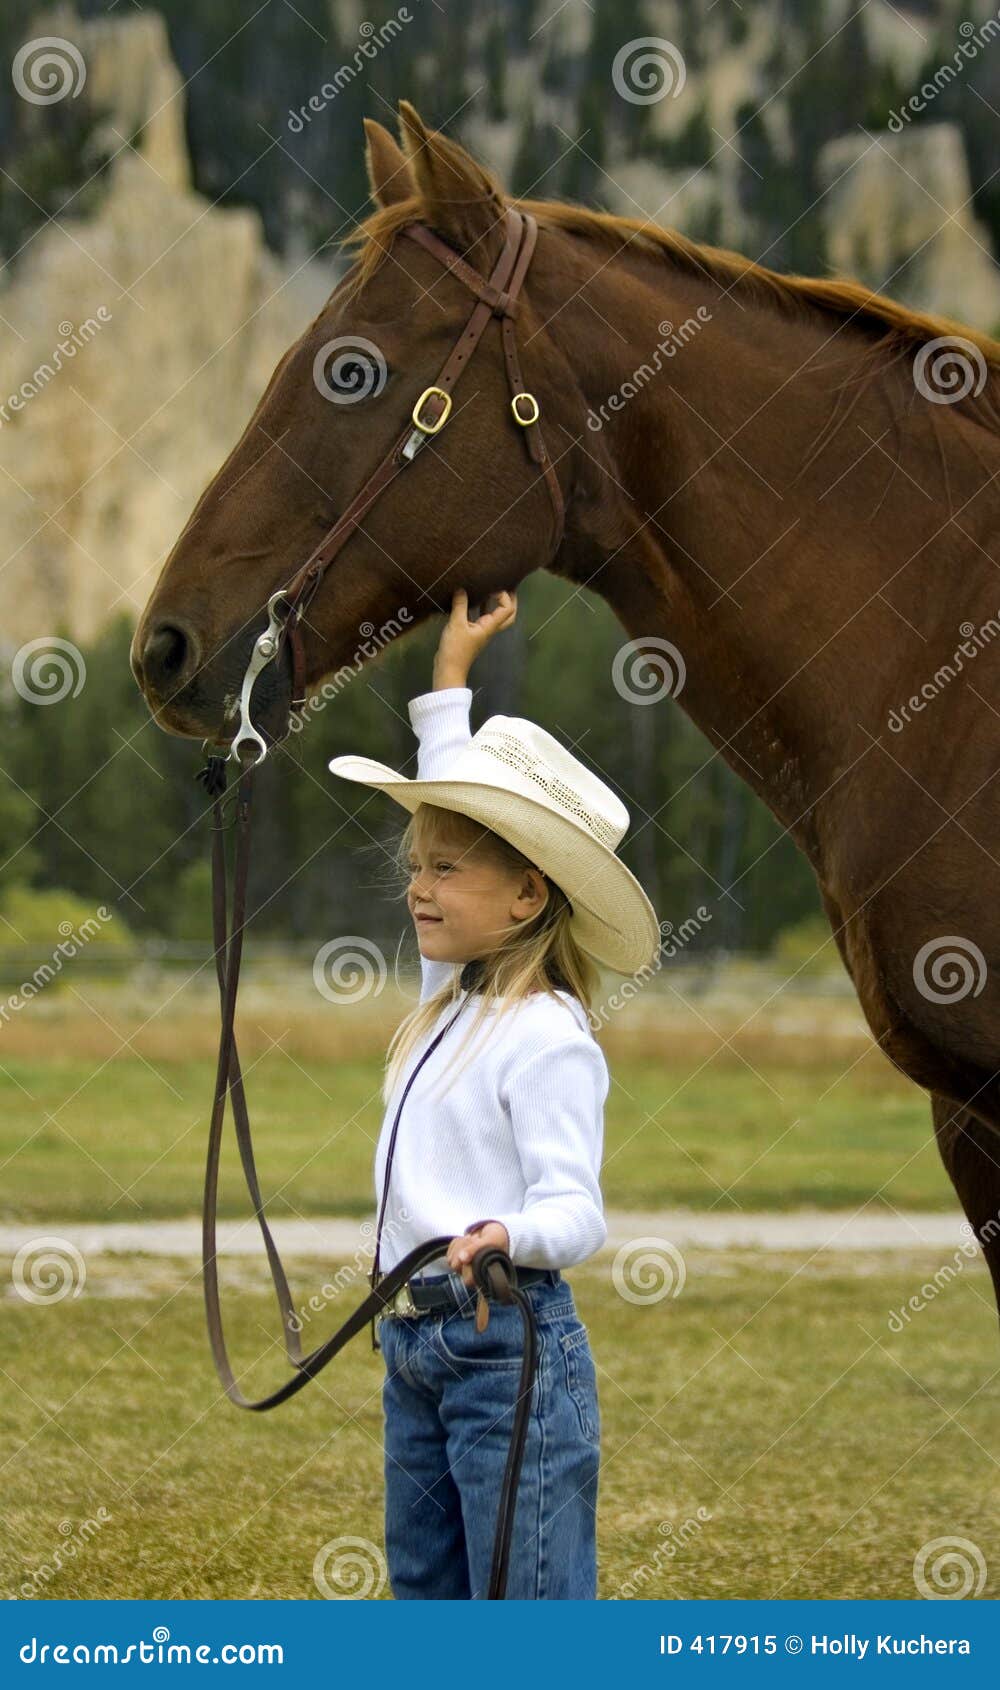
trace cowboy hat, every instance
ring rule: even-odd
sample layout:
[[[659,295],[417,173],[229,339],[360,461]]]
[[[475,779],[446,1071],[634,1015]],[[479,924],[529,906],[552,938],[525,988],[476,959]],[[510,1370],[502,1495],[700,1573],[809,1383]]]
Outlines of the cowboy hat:
[[[465,815],[504,837],[559,886],[573,906],[569,929],[582,949],[616,972],[628,975],[657,964],[661,937],[655,911],[637,879],[614,852],[629,826],[630,814],[614,792],[544,729],[528,719],[496,715],[487,719],[450,764],[446,778],[410,779],[377,760],[349,754],[333,758],[327,766],[337,775],[383,791],[411,813],[424,801]]]

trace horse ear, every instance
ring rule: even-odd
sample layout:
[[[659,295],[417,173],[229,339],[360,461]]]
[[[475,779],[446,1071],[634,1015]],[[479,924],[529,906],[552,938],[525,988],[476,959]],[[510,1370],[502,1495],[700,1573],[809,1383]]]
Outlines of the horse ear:
[[[429,130],[408,100],[399,101],[401,137],[424,209],[425,220],[461,252],[469,254],[477,269],[489,269],[498,254],[504,239],[505,196],[499,182],[483,167],[478,164],[464,148],[437,131]]]
[[[366,138],[365,164],[371,195],[377,205],[384,207],[417,196],[417,187],[406,156],[389,132],[380,124],[366,117],[363,121]]]

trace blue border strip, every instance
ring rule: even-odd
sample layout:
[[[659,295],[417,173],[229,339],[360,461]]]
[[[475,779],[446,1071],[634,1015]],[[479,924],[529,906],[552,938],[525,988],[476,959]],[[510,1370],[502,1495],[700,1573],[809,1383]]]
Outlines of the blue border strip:
[[[21,1601],[1,1609],[3,1682],[65,1683],[75,1668],[85,1682],[124,1682],[133,1677],[205,1677],[205,1668],[282,1683],[316,1670],[323,1686],[339,1687],[350,1673],[358,1687],[392,1681],[410,1690],[439,1690],[451,1679],[473,1678],[506,1689],[517,1675],[533,1686],[543,1670],[557,1673],[566,1690],[615,1690],[615,1685],[801,1684],[803,1673],[832,1682],[865,1674],[882,1684],[990,1683],[996,1679],[1000,1623],[996,1601],[733,1601],[398,1604],[391,1601]]]

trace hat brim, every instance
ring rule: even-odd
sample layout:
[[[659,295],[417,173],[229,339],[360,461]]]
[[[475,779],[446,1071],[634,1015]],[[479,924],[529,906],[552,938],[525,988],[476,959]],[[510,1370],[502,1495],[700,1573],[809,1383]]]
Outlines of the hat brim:
[[[333,758],[327,766],[336,775],[384,792],[412,814],[424,802],[459,812],[501,834],[560,887],[574,907],[570,927],[581,948],[615,972],[628,975],[658,964],[661,936],[655,911],[639,882],[615,852],[552,807],[506,787],[483,782],[440,779],[410,779],[377,760],[349,754]]]

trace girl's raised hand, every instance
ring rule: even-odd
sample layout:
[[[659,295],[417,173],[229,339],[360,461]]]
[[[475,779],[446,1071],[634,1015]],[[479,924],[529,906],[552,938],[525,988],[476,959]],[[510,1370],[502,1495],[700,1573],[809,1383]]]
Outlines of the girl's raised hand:
[[[436,688],[465,685],[471,664],[496,634],[514,623],[517,611],[516,589],[493,595],[497,602],[492,609],[484,610],[478,620],[468,620],[468,600],[466,588],[459,587],[455,590],[448,622],[442,631],[434,661],[434,684]]]

